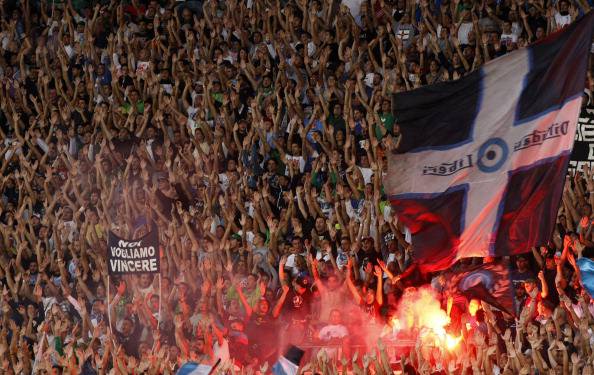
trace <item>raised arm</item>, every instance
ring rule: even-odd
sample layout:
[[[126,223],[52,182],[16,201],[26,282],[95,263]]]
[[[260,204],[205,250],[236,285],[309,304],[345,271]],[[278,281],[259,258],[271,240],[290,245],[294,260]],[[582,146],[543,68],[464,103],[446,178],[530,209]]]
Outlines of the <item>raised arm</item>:
[[[346,282],[349,290],[353,296],[354,299],[356,304],[360,304],[362,300],[362,298],[352,280],[351,276],[353,261],[352,263],[352,258],[349,258],[349,260],[347,264],[347,273]]]
[[[374,274],[377,278],[377,279],[376,300],[379,305],[383,305],[383,274],[381,269],[378,265],[374,265]]]

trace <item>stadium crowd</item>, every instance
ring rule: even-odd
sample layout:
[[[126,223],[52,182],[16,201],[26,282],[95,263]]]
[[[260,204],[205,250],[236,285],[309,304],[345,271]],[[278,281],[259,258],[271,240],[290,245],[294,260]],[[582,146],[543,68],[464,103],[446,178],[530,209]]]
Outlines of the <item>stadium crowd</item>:
[[[459,78],[492,59],[540,39],[570,23],[590,8],[586,0],[481,0],[349,0],[234,0],[178,1],[0,0],[0,140],[0,277],[1,281],[0,366],[4,374],[168,374],[189,359],[211,365],[220,357],[225,367],[265,372],[289,343],[309,349],[304,362],[312,372],[389,373],[384,347],[379,353],[374,346],[382,328],[388,332],[400,298],[416,282],[398,277],[411,263],[410,234],[392,213],[381,184],[387,153],[397,146],[399,134],[390,99],[393,93]],[[450,327],[463,337],[457,354],[417,344],[399,355],[394,369],[407,373],[544,374],[594,373],[594,303],[581,286],[575,260],[582,256],[594,256],[594,176],[587,169],[568,180],[556,229],[550,244],[512,259],[518,319],[479,302],[439,295],[440,274],[428,279],[443,306],[459,312]],[[107,277],[107,231],[125,238],[139,238],[149,231],[153,222],[159,228],[161,276],[146,274]],[[470,258],[455,266],[460,269],[482,261]]]

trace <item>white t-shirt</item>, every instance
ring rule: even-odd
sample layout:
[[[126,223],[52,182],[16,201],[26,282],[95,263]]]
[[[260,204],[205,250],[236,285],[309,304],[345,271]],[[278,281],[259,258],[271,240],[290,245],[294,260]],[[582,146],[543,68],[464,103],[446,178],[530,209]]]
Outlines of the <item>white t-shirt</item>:
[[[521,23],[517,22],[513,22],[512,25],[512,33],[517,36],[516,37],[521,35],[523,30],[523,27]]]
[[[460,43],[461,44],[468,44],[469,40],[468,36],[472,30],[473,26],[474,25],[470,22],[463,22],[460,26],[459,30],[458,31],[458,39]]]
[[[64,48],[67,54],[70,59],[74,56],[74,48],[70,45],[65,45]]]
[[[246,234],[246,239],[249,244],[252,244],[255,236],[253,232],[252,231],[248,231]],[[243,231],[241,230],[237,233],[241,236],[243,236]]]
[[[149,69],[150,65],[150,62],[148,61],[140,61],[137,63],[136,72],[137,76],[144,77]]]
[[[191,106],[189,106],[186,111],[187,113],[188,118],[190,118],[194,119],[196,114],[198,113],[199,109],[195,107]]]
[[[406,42],[410,40],[413,35],[413,32],[411,28],[407,27],[398,27],[396,31],[396,37],[400,39],[404,42]]]
[[[571,17],[569,14],[564,16],[562,15],[558,12],[556,12],[554,18],[555,16],[555,22],[559,29],[571,23]]]
[[[577,317],[581,319],[584,315],[583,309],[582,309],[581,305],[577,304],[572,304],[573,309]],[[592,315],[594,315],[594,305],[591,303],[587,305],[589,312]]]
[[[50,310],[54,304],[57,304],[57,299],[54,297],[42,297],[42,301],[43,307],[45,314],[49,313]]]
[[[167,94],[171,95],[173,92],[173,88],[172,84],[168,83],[162,83],[164,84],[160,84],[161,88],[163,88],[163,89]]]
[[[360,222],[361,220],[361,215],[363,207],[363,203],[361,202],[356,206],[358,207],[354,207],[351,201],[352,200],[347,200],[345,205],[346,209],[347,215],[351,220],[355,220],[356,222]]]
[[[370,168],[358,167],[361,172],[362,173],[365,184],[371,183],[371,177],[373,173],[372,169]]]
[[[112,95],[108,97],[103,97],[103,95],[101,94],[97,94],[94,99],[94,101],[97,105],[98,104],[105,102],[111,104],[113,104],[114,100],[113,95]]]
[[[84,41],[84,33],[80,33],[76,31],[74,31],[74,38],[75,42],[79,43],[83,43]]]
[[[293,160],[297,161],[299,169],[299,172],[302,173],[304,172],[305,165],[305,161],[303,157],[301,156],[297,156],[287,155],[286,157],[287,161],[291,161]],[[287,165],[285,172],[288,175],[289,170]]]
[[[513,44],[517,43],[517,35],[512,33],[508,34],[502,33],[500,39],[502,45],[504,45],[508,47],[512,45]]]
[[[412,235],[409,228],[405,226],[403,227],[404,231],[404,237],[406,242],[410,244],[412,241]]]
[[[222,173],[220,174],[219,175],[219,182],[220,186],[223,191],[226,191],[229,186],[229,179],[226,173]]]
[[[363,2],[363,0],[342,0],[342,4],[346,5],[349,9],[353,18],[357,18],[359,16],[360,12],[361,5]]]
[[[347,328],[343,325],[328,325],[322,328],[319,333],[319,338],[322,340],[329,340],[338,338],[339,339],[346,337],[348,334]]]
[[[299,270],[298,269],[296,266],[295,261],[296,254],[290,254],[287,258],[287,260],[285,266],[287,268],[289,268],[293,277],[297,276]],[[304,254],[300,254],[300,255],[305,256]]]
[[[66,237],[62,237],[61,240],[64,241],[67,239],[69,242],[73,242],[74,238],[77,233],[77,226],[75,222],[73,221],[65,221],[64,224],[65,231],[66,235]]]
[[[111,77],[114,79],[116,79],[121,76],[122,68],[122,67],[119,61],[119,56],[117,53],[113,53],[112,58],[112,62],[115,68],[116,72],[116,77]]]

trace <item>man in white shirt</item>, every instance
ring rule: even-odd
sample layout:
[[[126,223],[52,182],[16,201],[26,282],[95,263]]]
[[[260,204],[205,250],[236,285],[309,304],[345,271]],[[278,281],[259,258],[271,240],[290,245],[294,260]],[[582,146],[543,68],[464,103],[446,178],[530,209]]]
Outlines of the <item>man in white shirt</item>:
[[[504,21],[502,25],[502,33],[500,37],[501,44],[506,46],[509,50],[513,49],[513,45],[517,44],[517,35],[513,33],[512,26],[511,22],[507,21]]]
[[[470,12],[466,11],[465,10],[462,14],[463,20],[459,27],[457,36],[460,43],[461,44],[469,44],[469,34],[472,32],[473,28],[473,24],[471,20]]]
[[[334,308],[330,313],[330,317],[329,324],[325,326],[319,331],[318,336],[322,343],[329,346],[321,348],[327,353],[329,358],[335,358],[339,353],[339,347],[341,347],[343,352],[343,356],[350,357],[348,350],[348,330],[346,326],[342,324],[342,319],[340,310]]]
[[[571,23],[571,16],[569,12],[569,3],[565,0],[563,0],[559,2],[559,11],[555,12],[554,18],[558,29],[562,28],[566,26],[570,23]]]

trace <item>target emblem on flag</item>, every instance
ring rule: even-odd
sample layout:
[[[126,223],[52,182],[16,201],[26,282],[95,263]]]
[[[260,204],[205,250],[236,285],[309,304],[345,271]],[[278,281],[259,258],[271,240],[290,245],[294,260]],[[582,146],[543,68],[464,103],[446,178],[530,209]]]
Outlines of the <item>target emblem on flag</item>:
[[[491,272],[487,270],[478,270],[480,271],[473,272],[466,275],[460,280],[458,287],[461,291],[465,291],[477,286],[477,285],[482,284],[486,287],[487,290],[492,290],[494,283],[493,276]]]
[[[508,147],[505,141],[500,138],[491,138],[481,145],[478,152],[477,163],[478,168],[483,172],[488,173],[494,172],[504,165],[509,153]]]

